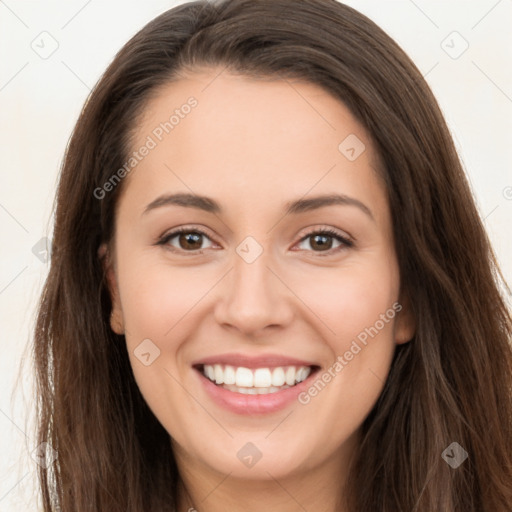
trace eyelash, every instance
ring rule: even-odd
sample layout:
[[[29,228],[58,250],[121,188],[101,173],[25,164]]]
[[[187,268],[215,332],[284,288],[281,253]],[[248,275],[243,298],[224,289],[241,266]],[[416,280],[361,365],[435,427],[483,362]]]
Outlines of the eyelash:
[[[322,257],[329,256],[342,250],[353,247],[354,243],[349,239],[333,229],[329,228],[313,230],[312,231],[303,236],[298,242],[300,243],[315,235],[325,235],[337,239],[341,244],[339,247],[325,251],[311,251]],[[158,240],[157,245],[166,246],[170,240],[183,233],[190,234],[192,233],[201,235],[209,239],[211,238],[206,232],[199,228],[192,228],[184,226],[186,227],[179,228],[169,233],[164,235]],[[167,247],[173,252],[190,253],[191,256],[203,253],[203,249],[198,249],[190,251],[187,251],[170,246]]]

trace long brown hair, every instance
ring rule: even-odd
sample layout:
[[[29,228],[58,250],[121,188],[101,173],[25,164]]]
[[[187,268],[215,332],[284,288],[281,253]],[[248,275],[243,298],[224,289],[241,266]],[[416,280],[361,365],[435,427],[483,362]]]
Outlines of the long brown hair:
[[[97,250],[101,243],[111,241],[115,223],[115,206],[124,182],[99,200],[94,193],[126,162],[132,134],[145,105],[160,86],[178,79],[185,70],[200,66],[214,66],[247,76],[305,80],[323,87],[346,104],[372,137],[380,157],[391,212],[402,287],[409,298],[417,327],[414,339],[397,347],[385,389],[362,426],[362,443],[347,485],[350,512],[486,512],[510,511],[512,500],[512,319],[499,290],[503,280],[450,135],[434,96],[417,68],[391,38],[365,16],[334,0],[227,0],[215,2],[195,1],[171,9],[148,24],[121,49],[88,98],[66,150],[57,193],[51,267],[40,302],[34,344],[37,384],[38,442],[48,442],[59,454],[52,466],[39,472],[44,510],[130,512],[176,510],[176,488],[179,476],[167,433],[156,419],[139,392],[131,370],[124,339],[110,330],[111,301]],[[456,470],[446,463],[441,454],[455,441],[469,456]]]

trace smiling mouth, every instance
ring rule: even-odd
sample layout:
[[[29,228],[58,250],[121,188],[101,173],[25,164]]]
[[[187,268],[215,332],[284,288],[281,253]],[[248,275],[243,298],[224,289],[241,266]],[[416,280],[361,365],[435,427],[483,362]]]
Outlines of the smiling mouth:
[[[209,365],[196,365],[196,369],[201,372],[203,376],[216,385],[230,391],[238,393],[252,395],[276,393],[283,390],[293,387],[307,379],[312,374],[319,370],[319,366],[286,366],[258,368],[250,369],[250,368],[219,364]]]

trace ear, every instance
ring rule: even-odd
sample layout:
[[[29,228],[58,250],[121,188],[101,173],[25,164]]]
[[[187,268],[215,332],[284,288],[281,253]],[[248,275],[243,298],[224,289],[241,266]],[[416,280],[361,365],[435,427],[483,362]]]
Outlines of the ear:
[[[394,328],[394,333],[396,344],[403,344],[409,342],[414,336],[416,332],[416,320],[413,313],[410,299],[408,293],[400,293],[400,299],[396,307],[397,313]]]
[[[110,322],[111,328],[115,333],[120,335],[124,334],[124,322],[117,279],[110,251],[106,243],[100,245],[97,253],[103,267],[106,277],[112,304],[112,310],[110,318]]]

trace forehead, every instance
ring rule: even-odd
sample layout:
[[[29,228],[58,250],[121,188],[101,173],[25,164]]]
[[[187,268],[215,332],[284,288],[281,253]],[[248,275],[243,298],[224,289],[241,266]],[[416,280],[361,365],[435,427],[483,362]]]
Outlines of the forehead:
[[[372,142],[364,129],[343,103],[316,84],[289,79],[257,79],[231,74],[216,68],[192,73],[182,79],[165,85],[148,101],[135,129],[131,150],[136,151],[149,143],[151,149],[137,164],[136,172],[130,173],[125,184],[129,189],[134,187],[148,199],[150,195],[169,188],[211,195],[228,195],[261,204],[262,197],[281,201],[285,198],[302,196],[312,189],[316,193],[334,189],[341,193],[357,194],[361,190],[382,196],[382,188],[376,172],[378,161]]]

